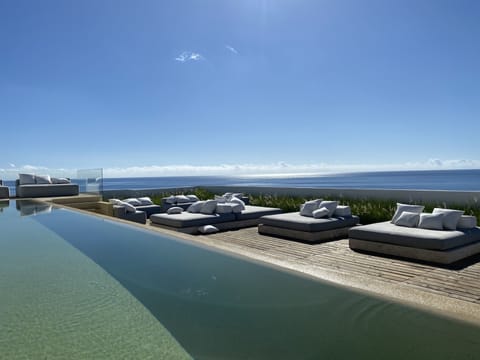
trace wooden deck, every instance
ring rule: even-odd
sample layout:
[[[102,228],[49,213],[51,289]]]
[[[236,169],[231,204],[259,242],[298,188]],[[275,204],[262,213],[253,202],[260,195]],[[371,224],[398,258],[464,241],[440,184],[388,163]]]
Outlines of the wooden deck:
[[[480,325],[480,256],[476,256],[452,267],[447,267],[373,255],[353,251],[349,248],[347,239],[317,244],[307,244],[258,234],[257,227],[232,231],[222,232],[215,234],[195,236],[181,234],[182,238],[245,256],[250,258],[307,274],[318,278],[390,298],[417,305],[429,310],[475,322]]]

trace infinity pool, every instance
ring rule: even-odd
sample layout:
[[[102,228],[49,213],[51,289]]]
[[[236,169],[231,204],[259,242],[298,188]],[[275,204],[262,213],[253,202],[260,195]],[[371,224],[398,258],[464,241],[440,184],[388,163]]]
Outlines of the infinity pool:
[[[112,359],[129,358],[147,359],[178,358],[215,359],[475,359],[480,356],[480,327],[437,316],[408,307],[225,254],[152,232],[97,217],[27,201],[0,202],[0,358],[20,358],[77,359],[93,358]]]

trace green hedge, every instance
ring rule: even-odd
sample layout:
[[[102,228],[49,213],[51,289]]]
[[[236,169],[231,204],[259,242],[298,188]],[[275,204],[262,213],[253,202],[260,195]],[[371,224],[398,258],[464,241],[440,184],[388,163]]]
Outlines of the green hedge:
[[[325,197],[325,200],[339,200],[340,204],[350,206],[353,214],[358,215],[362,224],[368,224],[378,222],[386,221],[391,219],[396,209],[396,200],[357,199],[341,198],[342,199]],[[280,208],[286,212],[292,212],[299,211],[299,206],[306,201],[314,199],[313,197],[287,196],[280,196],[267,194],[257,195],[246,194],[250,199],[250,205]],[[473,215],[477,217],[477,222],[480,223],[480,207],[468,206],[461,206],[449,205],[448,207],[454,209],[464,210],[466,215]],[[213,199],[215,194],[203,188],[197,188],[187,194],[195,194],[200,200]],[[161,199],[168,196],[181,194],[181,192],[164,192],[151,195],[152,201],[157,204],[161,204]],[[431,203],[421,204],[425,206],[425,211],[430,212],[436,207],[444,208],[446,206],[441,203]]]

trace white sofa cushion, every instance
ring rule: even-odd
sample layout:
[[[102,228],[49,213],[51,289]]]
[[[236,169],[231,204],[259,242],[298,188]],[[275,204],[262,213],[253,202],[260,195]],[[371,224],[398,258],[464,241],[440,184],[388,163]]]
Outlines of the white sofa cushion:
[[[335,217],[347,217],[352,215],[351,208],[348,206],[342,205],[338,205],[333,215]]]
[[[191,201],[187,196],[183,195],[176,195],[175,198],[177,204],[191,202]]]
[[[240,204],[242,206],[242,210],[245,210],[245,204],[242,200],[232,196],[232,197],[229,202],[234,203]]]
[[[190,202],[194,202],[199,201],[199,199],[196,195],[192,194],[186,195],[187,199],[188,198]]]
[[[229,203],[232,207],[232,212],[236,214],[238,214],[242,212],[245,208],[246,207],[239,203]]]
[[[460,219],[457,224],[457,228],[460,229],[471,229],[477,226],[477,219],[475,216],[467,215],[462,215]]]
[[[397,208],[395,213],[391,221],[391,223],[395,224],[397,219],[401,216],[402,212],[406,211],[409,212],[419,213],[423,212],[423,211],[425,207],[421,205],[414,205],[399,203],[397,203]]]
[[[319,204],[323,201],[320,199],[316,199],[314,200],[306,201],[305,203],[301,205],[300,210],[300,215],[309,217],[313,217],[313,212],[319,208]]]
[[[317,209],[313,211],[312,216],[317,219],[327,217],[330,211],[325,207],[323,207],[318,209]]]
[[[165,202],[169,204],[176,204],[176,197],[173,195],[170,196],[166,198],[165,197]]]
[[[215,212],[217,204],[217,201],[213,200],[207,200],[203,205],[200,211],[201,213],[206,214],[212,214]]]
[[[403,210],[398,218],[396,219],[394,224],[399,226],[410,227],[417,227],[420,217],[420,213],[414,212],[404,211]]]
[[[49,175],[37,175],[36,174],[35,179],[36,184],[52,184],[52,183],[51,179]]]
[[[447,230],[456,230],[457,226],[458,223],[461,217],[464,213],[464,211],[458,210],[448,209],[438,208],[434,208],[432,213],[434,214],[441,213],[444,215],[443,218],[443,228]]]
[[[227,198],[224,196],[214,195],[214,200],[215,200],[219,203],[225,203],[227,202]]]
[[[121,201],[116,204],[124,207],[127,212],[136,212],[136,208],[132,205],[129,203],[122,201]]]
[[[140,201],[136,198],[127,198],[122,201],[130,204],[134,206],[138,206],[142,205],[141,201]]]
[[[138,201],[140,201],[141,205],[153,205],[153,202],[150,197],[142,197],[138,198]]]
[[[35,175],[31,174],[19,174],[19,181],[20,185],[36,184],[35,178]]]
[[[443,230],[443,219],[444,215],[441,213],[434,214],[426,213],[421,213],[418,225],[418,228],[428,229],[435,230]]]
[[[205,201],[198,201],[194,203],[187,208],[187,212],[194,213],[200,213],[202,208],[205,203]]]
[[[61,178],[51,177],[51,180],[52,184],[69,184],[70,182],[70,180],[66,178]]]
[[[232,203],[217,203],[215,212],[219,214],[225,214],[232,213],[234,204]]]
[[[324,207],[328,209],[329,210],[328,217],[332,217],[338,205],[338,201],[323,201],[319,204],[318,208],[320,208]]]

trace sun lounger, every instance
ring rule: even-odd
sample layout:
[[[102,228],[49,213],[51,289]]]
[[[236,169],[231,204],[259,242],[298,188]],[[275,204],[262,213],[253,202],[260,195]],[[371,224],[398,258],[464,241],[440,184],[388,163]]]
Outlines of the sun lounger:
[[[236,229],[253,226],[257,226],[261,216],[267,214],[276,214],[281,212],[281,209],[246,205],[244,210],[239,213],[215,213],[211,214],[195,213],[184,211],[178,214],[172,214],[164,213],[151,215],[150,220],[152,225],[166,228],[172,230],[192,234],[198,233],[198,228],[205,225],[213,225],[220,230],[227,230]]]
[[[391,221],[376,223],[352,228],[349,232],[349,247],[354,250],[361,250],[381,254],[443,264],[449,264],[473,255],[480,252],[480,228],[476,226],[476,217],[462,215],[464,211],[435,208],[432,214],[422,212],[424,206],[416,205],[408,205],[398,203],[396,212]]]
[[[398,226],[389,221],[355,227],[350,230],[348,235],[350,248],[354,250],[360,250],[388,255],[443,264],[449,264],[475,254],[480,253],[480,228],[476,227],[469,229],[445,230],[435,230]]]
[[[258,226],[258,231],[260,234],[277,236],[305,242],[317,242],[333,240],[341,238],[346,238],[348,233],[348,229],[358,224],[359,220],[358,216],[350,216],[335,218],[321,218],[317,219],[312,217],[303,216],[298,212],[293,213],[288,213],[264,216],[260,217],[260,223]]]

